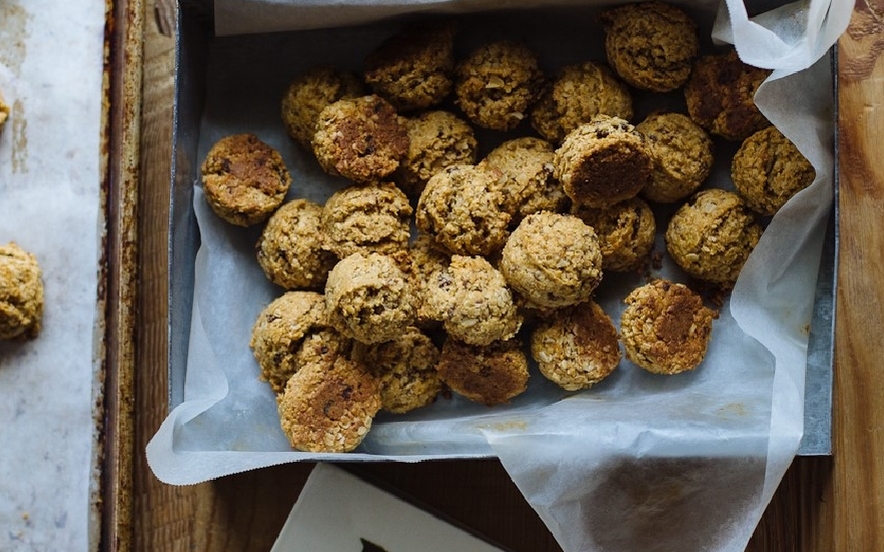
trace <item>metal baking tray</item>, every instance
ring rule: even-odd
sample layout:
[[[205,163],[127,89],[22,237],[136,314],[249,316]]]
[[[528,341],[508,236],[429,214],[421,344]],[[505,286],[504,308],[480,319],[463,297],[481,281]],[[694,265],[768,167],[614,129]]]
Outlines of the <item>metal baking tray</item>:
[[[182,402],[184,389],[194,285],[194,263],[200,240],[196,219],[192,209],[193,185],[199,175],[199,161],[197,157],[201,116],[206,95],[205,70],[209,51],[215,38],[213,31],[213,2],[182,0],[179,4],[176,52],[176,90],[174,112],[171,203],[169,246],[169,320],[168,397],[170,410]],[[815,304],[811,327],[807,365],[804,423],[804,435],[798,452],[803,456],[828,455],[832,453],[832,378],[836,276],[838,247],[836,198],[824,244],[818,279]],[[756,13],[781,4],[777,2],[750,2]],[[837,195],[837,175],[835,186]]]

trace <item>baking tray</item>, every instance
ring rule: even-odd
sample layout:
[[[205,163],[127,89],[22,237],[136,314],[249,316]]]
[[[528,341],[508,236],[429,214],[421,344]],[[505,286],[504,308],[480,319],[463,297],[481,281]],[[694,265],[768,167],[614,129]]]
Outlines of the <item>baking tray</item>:
[[[106,0],[106,11],[101,150],[102,191],[101,208],[106,223],[99,294],[99,313],[103,314],[103,326],[95,330],[102,333],[103,390],[95,393],[95,415],[99,431],[97,446],[101,471],[95,475],[95,499],[101,519],[98,551],[125,551],[133,549],[133,497],[135,418],[135,326],[138,252],[137,245],[143,26],[144,0]]]
[[[175,67],[176,77],[173,136],[171,201],[169,247],[169,318],[168,397],[170,410],[183,401],[184,384],[193,300],[194,264],[199,244],[199,232],[193,209],[193,184],[199,177],[198,147],[200,123],[205,96],[205,71],[208,53],[215,38],[213,34],[213,2],[181,0],[179,4]],[[809,341],[805,398],[804,431],[798,454],[804,456],[830,455],[832,450],[832,377],[836,275],[838,248],[836,199],[833,207],[822,253]],[[763,12],[782,3],[769,1],[747,2],[749,12]],[[835,186],[837,195],[837,175]]]

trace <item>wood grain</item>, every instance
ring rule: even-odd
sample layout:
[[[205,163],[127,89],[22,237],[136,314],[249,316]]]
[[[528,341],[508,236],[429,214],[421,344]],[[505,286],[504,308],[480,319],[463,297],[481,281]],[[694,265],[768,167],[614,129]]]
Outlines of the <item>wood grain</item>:
[[[884,166],[878,144],[884,133],[884,33],[882,0],[858,4],[850,30],[841,41],[839,52],[841,257],[838,270],[840,282],[837,298],[835,456],[831,458],[798,458],[789,469],[747,548],[754,552],[815,552],[884,550],[884,400],[884,341],[879,337],[884,324],[884,254]],[[137,316],[137,371],[134,550],[149,552],[187,550],[214,552],[265,551],[270,548],[311,467],[307,464],[282,466],[220,479],[214,482],[190,487],[169,487],[155,480],[144,460],[143,448],[166,414],[166,244],[173,85],[173,40],[159,31],[159,21],[168,29],[173,1],[146,0],[141,172],[142,181],[139,209],[139,296]],[[560,549],[496,460],[360,466],[367,474],[392,484],[434,509],[516,551],[556,551]]]

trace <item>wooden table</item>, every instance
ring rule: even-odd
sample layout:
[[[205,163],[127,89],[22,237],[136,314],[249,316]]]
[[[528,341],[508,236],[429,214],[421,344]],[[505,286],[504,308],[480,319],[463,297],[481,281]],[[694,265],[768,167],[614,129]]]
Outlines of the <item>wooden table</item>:
[[[748,551],[884,551],[884,354],[884,206],[884,165],[880,145],[884,132],[884,0],[858,1],[851,26],[839,45],[840,254],[835,367],[835,456],[795,459],[755,533]],[[121,498],[105,528],[105,548],[154,552],[170,550],[227,551],[268,551],[312,466],[297,464],[256,471],[190,487],[170,487],[157,482],[146,465],[143,449],[166,414],[166,250],[173,85],[173,14],[170,0],[130,1],[136,11],[127,16],[143,29],[143,58],[126,59],[132,68],[143,68],[137,220],[137,242],[127,243],[124,225],[123,251],[137,254],[137,281],[119,284],[136,292],[136,311],[117,314],[134,322],[132,359],[122,346],[121,379],[133,378],[136,394],[117,408],[125,415],[111,436],[122,444],[114,465],[120,476],[110,495]],[[397,465],[371,465],[367,469],[433,507],[518,552],[560,549],[496,460]],[[134,431],[131,458],[126,455],[126,436]],[[128,427],[125,413],[138,412]]]

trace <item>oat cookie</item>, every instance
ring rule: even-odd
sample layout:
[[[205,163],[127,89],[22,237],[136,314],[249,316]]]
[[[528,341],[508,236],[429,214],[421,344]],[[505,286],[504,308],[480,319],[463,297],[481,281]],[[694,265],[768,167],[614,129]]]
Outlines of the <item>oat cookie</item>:
[[[446,23],[412,25],[386,40],[366,57],[364,74],[366,83],[379,95],[385,98],[401,111],[423,109],[438,104],[448,96],[453,86],[452,75],[454,68],[453,44],[455,33],[454,24]]]
[[[2,91],[0,91],[0,131],[2,131],[5,124],[9,117],[11,110],[10,106],[6,103],[3,96]]]
[[[313,140],[313,150],[321,166],[327,173],[341,176],[357,182],[369,182],[380,181],[391,175],[396,170],[408,147],[408,133],[403,120],[390,103],[375,94],[357,98],[339,100],[324,108],[319,116]]]
[[[410,196],[419,197],[429,179],[435,174],[445,168],[453,165],[466,164],[475,164],[478,144],[473,129],[467,122],[450,112],[438,110],[423,113],[406,119],[409,141],[408,149],[395,176],[396,181]]]
[[[261,369],[261,377],[269,383],[274,392],[281,393],[286,382],[300,367],[294,356],[305,338],[310,334],[328,326],[324,298],[320,293],[305,291],[290,291],[268,304],[258,316],[253,326],[249,345]]]
[[[555,79],[546,89],[531,111],[531,125],[541,136],[558,145],[569,132],[598,115],[605,115],[630,120],[633,115],[632,98],[626,86],[618,80],[607,66],[598,62],[589,61],[563,67]]]
[[[329,67],[316,67],[295,78],[289,85],[281,101],[281,118],[289,135],[308,151],[312,151],[312,143],[319,115],[324,108],[339,99],[354,98],[364,95],[363,85],[354,74]]]
[[[453,165],[434,175],[428,182],[419,199],[416,211],[416,224],[419,230],[429,235],[440,245],[446,248],[450,253],[465,255],[487,255],[500,249],[508,236],[509,215],[503,211],[503,197],[496,185],[499,175],[474,165]]]
[[[570,215],[541,212],[527,216],[511,235],[502,252],[500,269],[508,284],[520,294],[533,306],[543,308],[556,308],[584,302],[589,299],[602,277],[602,257],[598,239],[594,230],[577,217]]]
[[[414,322],[415,308],[409,277],[399,266],[405,263],[392,256],[375,253],[355,253],[338,262],[330,273],[325,288],[326,304],[330,325],[346,336],[368,344],[377,343],[391,340],[402,334]]]
[[[690,117],[708,132],[730,140],[743,140],[770,123],[758,109],[754,101],[754,95],[761,83],[770,75],[771,71],[753,67],[741,61],[735,49],[731,48],[725,53],[702,56],[694,62],[691,75],[684,89],[684,93]]]
[[[451,256],[428,235],[423,233],[419,233],[409,247],[411,262],[412,289],[416,306],[417,317],[416,326],[423,328],[438,326],[438,321],[433,319],[427,305],[427,297],[431,287],[430,284],[435,281],[438,273],[446,269],[450,262]]]
[[[653,211],[643,199],[635,197],[605,209],[576,208],[572,212],[595,230],[598,237],[602,258],[602,268],[606,271],[627,271],[637,269],[647,260],[655,240],[656,225]]]
[[[512,130],[527,117],[530,106],[538,97],[544,79],[537,57],[525,44],[504,40],[489,43],[474,50],[455,67],[455,89],[456,103],[469,120],[480,127],[503,131]]]
[[[320,453],[326,452],[337,453],[350,452],[360,444],[371,428],[374,417],[381,408],[380,385],[376,378],[360,364],[344,358],[337,358],[330,368],[319,364],[306,366],[289,380],[278,405],[282,429],[288,438],[293,448],[301,451]]]
[[[529,375],[527,359],[523,350],[521,341],[517,339],[495,342],[487,346],[476,346],[465,344],[450,337],[444,343],[436,368],[443,381],[454,391],[472,401],[482,403],[489,406],[505,403],[527,390]]]
[[[698,189],[709,176],[713,162],[713,144],[707,133],[687,116],[679,113],[657,113],[649,116],[635,127],[635,130],[645,137],[653,166],[651,179],[641,192],[644,197],[657,203],[672,203],[687,197]]]
[[[635,196],[651,181],[651,158],[644,137],[636,131],[633,126],[623,119],[600,115],[578,127],[566,136],[561,146],[556,150],[555,163],[555,175],[560,181],[567,196],[577,205],[599,208],[607,207]]]
[[[762,230],[740,197],[735,193],[717,189],[708,189],[696,194],[672,216],[665,234],[667,249],[675,262],[690,275],[698,279],[718,284],[731,285],[735,282],[747,258],[759,240]]]
[[[439,350],[433,343],[431,339],[413,326],[392,341],[372,345],[356,344],[353,353],[353,359],[362,364],[379,380],[382,410],[393,413],[405,413],[431,404],[444,387],[435,367],[439,357]]]
[[[763,215],[773,215],[795,194],[813,183],[815,176],[815,171],[813,167],[792,142],[772,125],[754,134],[745,140],[733,158],[731,171],[732,179],[737,189],[751,209]]]
[[[511,216],[510,226],[516,226],[526,215],[544,210],[556,212],[564,210],[569,202],[560,183],[554,176],[554,148],[549,142],[535,137],[522,137],[506,141],[489,153],[480,163],[480,167],[490,167],[500,172],[501,178],[496,181],[504,199],[503,210]]]
[[[44,287],[42,277],[42,270],[35,255],[21,248],[14,241],[0,247],[0,340],[22,340],[36,338],[41,331],[44,306]]]
[[[713,320],[718,314],[704,306],[701,297],[684,285],[663,280],[657,280],[634,290],[625,300],[627,306],[621,315],[620,331],[627,358],[643,369],[656,374],[675,374],[696,368],[704,359],[711,334]]]
[[[291,177],[280,154],[253,134],[246,133],[227,136],[215,143],[208,153],[201,168],[203,188],[207,202],[215,213],[226,221],[239,226],[249,226],[265,221],[282,203],[291,183]]]
[[[540,321],[531,336],[531,353],[543,375],[566,390],[573,391],[589,388],[612,373],[619,363],[621,356],[616,328],[610,318],[597,303],[591,300],[585,303],[555,311]]]
[[[323,250],[322,245],[321,221],[322,207],[305,199],[294,199],[284,204],[271,216],[263,230],[256,245],[256,255],[258,263],[270,281],[288,290],[297,289],[318,290],[323,288],[329,271],[338,260],[333,253]]]
[[[431,318],[441,321],[448,334],[458,340],[471,345],[488,345],[495,341],[510,339],[515,336],[522,324],[522,318],[518,312],[511,293],[502,275],[484,258],[453,255],[449,267],[440,271],[427,284],[426,308]]]
[[[408,244],[412,209],[405,194],[392,183],[387,182],[362,186],[352,186],[336,192],[327,201],[322,209],[321,220],[324,248],[343,258],[355,252],[374,252],[391,254],[406,248]]]
[[[314,329],[305,335],[300,344],[292,354],[292,363],[296,368],[295,372],[305,366],[317,364],[330,369],[338,357],[351,359],[355,341],[344,336],[340,332],[329,327],[318,328]]]
[[[683,85],[689,77],[692,63],[699,53],[699,36],[696,24],[682,9],[662,2],[652,1],[620,6],[603,12],[600,18],[604,26],[606,54],[609,62],[616,73],[625,81],[638,88],[658,92],[671,91]]]

